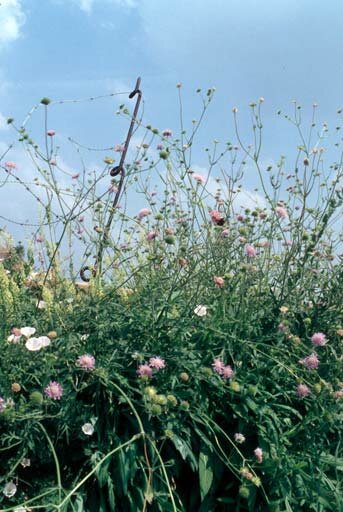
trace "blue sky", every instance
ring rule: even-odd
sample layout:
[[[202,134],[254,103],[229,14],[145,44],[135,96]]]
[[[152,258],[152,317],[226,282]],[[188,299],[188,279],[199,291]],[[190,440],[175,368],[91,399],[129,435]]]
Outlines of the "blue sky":
[[[248,103],[261,97],[265,97],[264,112],[266,130],[264,155],[266,159],[277,160],[280,154],[294,155],[296,143],[287,124],[275,116],[278,109],[291,110],[291,100],[296,98],[304,107],[306,120],[310,114],[312,102],[318,102],[319,119],[335,126],[336,111],[342,104],[343,63],[342,56],[343,43],[341,27],[343,6],[340,0],[210,0],[71,0],[0,0],[0,143],[4,145],[12,139],[3,119],[12,116],[21,121],[28,110],[44,96],[54,98],[78,98],[131,89],[137,76],[141,75],[145,104],[145,120],[161,128],[169,127],[176,131],[178,127],[177,83],[182,82],[186,119],[199,116],[200,108],[195,89],[216,86],[216,95],[207,120],[199,136],[202,146],[215,139],[233,140],[232,107],[237,106],[242,117],[243,136],[247,131]],[[54,128],[65,135],[74,137],[86,144],[110,145],[121,141],[125,128],[114,115],[117,103],[99,102],[94,106],[87,104],[82,107],[69,105],[54,111]],[[42,128],[39,115],[31,128],[39,134]],[[195,156],[200,167],[207,165],[200,150]]]

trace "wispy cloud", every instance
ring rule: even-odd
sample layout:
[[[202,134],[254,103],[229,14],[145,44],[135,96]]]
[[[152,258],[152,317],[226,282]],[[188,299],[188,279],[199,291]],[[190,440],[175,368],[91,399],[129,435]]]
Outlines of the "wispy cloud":
[[[78,5],[81,10],[88,14],[90,14],[92,10],[94,7],[102,4],[113,5],[132,8],[137,6],[137,4],[135,0],[74,0],[74,3]]]
[[[21,33],[21,28],[25,21],[25,17],[20,0],[2,0],[0,6],[0,48],[14,41],[20,37]]]

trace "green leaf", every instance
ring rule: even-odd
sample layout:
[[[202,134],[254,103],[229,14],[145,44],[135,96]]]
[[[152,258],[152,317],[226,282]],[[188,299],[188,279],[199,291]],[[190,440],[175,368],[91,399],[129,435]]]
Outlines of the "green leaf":
[[[200,490],[201,500],[203,501],[210,489],[213,481],[213,470],[211,464],[209,452],[205,451],[201,451],[199,455],[199,474]]]

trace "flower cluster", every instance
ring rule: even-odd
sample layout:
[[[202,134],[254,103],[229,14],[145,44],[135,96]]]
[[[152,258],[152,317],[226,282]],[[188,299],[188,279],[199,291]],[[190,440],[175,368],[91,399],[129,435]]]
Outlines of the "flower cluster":
[[[165,360],[158,356],[154,357],[151,357],[148,364],[140,364],[137,370],[137,373],[140,378],[151,378],[153,374],[153,369],[157,371],[164,369],[166,365]]]

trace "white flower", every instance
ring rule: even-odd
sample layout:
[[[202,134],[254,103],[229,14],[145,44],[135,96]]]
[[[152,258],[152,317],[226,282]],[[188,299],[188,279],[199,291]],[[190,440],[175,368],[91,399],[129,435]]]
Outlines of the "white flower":
[[[21,334],[28,338],[34,334],[35,334],[36,330],[35,328],[31,327],[24,327],[20,329]]]
[[[23,458],[21,462],[20,463],[23,468],[25,468],[31,466],[31,460],[28,458]]]
[[[235,433],[234,436],[235,441],[240,444],[244,443],[246,439],[244,435],[240,433]]]
[[[41,340],[42,347],[46,347],[50,345],[51,341],[49,337],[45,336],[41,336],[37,339]]]
[[[51,341],[49,337],[45,336],[41,336],[39,337],[35,337],[29,338],[25,344],[26,348],[31,351],[37,351],[44,347],[46,347],[50,345]]]
[[[28,510],[27,508],[23,507],[19,507],[15,509],[14,508],[14,512],[27,512]]]
[[[26,343],[25,344],[26,348],[30,351],[38,351],[43,347],[41,338],[33,337],[29,339],[28,339]]]
[[[21,336],[16,336],[13,334],[11,334],[7,339],[8,342],[11,343],[19,343],[19,342],[21,338]]]
[[[45,301],[41,300],[37,302],[37,305],[38,309],[45,309],[47,307],[47,303]]]
[[[202,316],[206,316],[207,312],[207,307],[203,305],[198,305],[194,310],[194,312],[197,316],[202,317]]]
[[[94,428],[92,424],[90,423],[86,423],[82,426],[82,430],[84,434],[89,436],[93,435],[94,431]]]
[[[3,489],[3,493],[7,498],[11,498],[12,497],[16,494],[17,490],[17,489],[16,485],[12,482],[8,482],[4,487]]]

